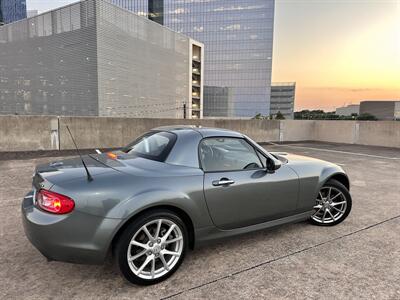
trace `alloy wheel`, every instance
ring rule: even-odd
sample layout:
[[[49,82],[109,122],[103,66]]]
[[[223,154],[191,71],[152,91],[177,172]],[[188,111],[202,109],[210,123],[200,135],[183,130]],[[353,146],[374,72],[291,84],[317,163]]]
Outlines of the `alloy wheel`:
[[[317,223],[326,224],[332,223],[337,221],[341,219],[344,215],[346,211],[347,205],[347,200],[344,194],[338,189],[334,187],[329,186],[321,188],[316,200],[316,204],[314,207],[315,211],[311,218]]]
[[[184,243],[182,231],[180,227],[172,221],[168,219],[155,219],[142,226],[133,236],[128,246],[127,255],[128,264],[132,272],[137,276],[143,279],[157,279],[167,274],[177,263],[182,254]]]

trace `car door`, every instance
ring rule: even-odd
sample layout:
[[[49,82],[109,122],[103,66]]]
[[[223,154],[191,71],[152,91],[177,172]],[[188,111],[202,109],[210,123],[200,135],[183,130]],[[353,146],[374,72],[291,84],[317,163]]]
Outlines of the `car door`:
[[[268,158],[258,151],[244,138],[220,137],[204,138],[200,143],[199,148],[200,160],[204,175],[204,192],[210,215],[215,225],[222,229],[232,229],[251,225],[276,219],[293,214],[296,209],[298,194],[298,176],[293,170],[285,165],[272,173],[266,171],[265,164]]]

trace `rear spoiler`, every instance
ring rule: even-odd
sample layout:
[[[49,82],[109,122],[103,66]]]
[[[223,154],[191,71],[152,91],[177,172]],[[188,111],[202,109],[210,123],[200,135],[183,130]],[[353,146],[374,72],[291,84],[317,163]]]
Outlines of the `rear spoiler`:
[[[48,181],[41,173],[45,173],[46,171],[45,169],[36,169],[34,174],[33,177],[32,184],[34,188],[34,189],[38,190],[43,189],[50,190],[51,188],[54,184]],[[49,169],[47,172],[53,171],[54,173],[54,169]]]

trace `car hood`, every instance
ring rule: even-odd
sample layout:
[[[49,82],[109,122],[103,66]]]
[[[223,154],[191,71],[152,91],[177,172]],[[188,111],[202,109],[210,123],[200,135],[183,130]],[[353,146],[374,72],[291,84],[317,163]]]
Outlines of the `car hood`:
[[[329,172],[333,174],[336,173],[340,173],[345,174],[344,170],[339,166],[333,163],[326,161],[310,157],[305,156],[279,152],[273,152],[272,154],[277,158],[296,172],[300,176],[319,176],[325,172]]]
[[[306,156],[292,154],[284,152],[271,152],[272,156],[273,155],[284,163],[292,164],[292,165],[308,163],[315,164],[328,164],[326,165],[332,164],[332,163],[322,160]]]

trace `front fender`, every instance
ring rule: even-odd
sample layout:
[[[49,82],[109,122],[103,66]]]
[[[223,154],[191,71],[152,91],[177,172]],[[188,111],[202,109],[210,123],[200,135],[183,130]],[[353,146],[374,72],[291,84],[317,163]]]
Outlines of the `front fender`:
[[[317,184],[314,189],[311,198],[310,196],[309,206],[311,210],[312,208],[315,204],[316,199],[320,190],[325,184],[328,180],[337,175],[347,176],[343,170],[343,169],[338,166],[334,165],[330,165],[323,168],[322,169],[319,175]]]
[[[341,167],[327,162],[321,163],[322,162],[318,163],[297,165],[294,169],[298,173],[300,182],[299,201],[298,210],[301,211],[311,210],[315,204],[316,199],[319,191],[324,184],[331,178],[338,175],[343,176],[347,176]]]
[[[334,177],[343,176],[347,181],[349,184],[349,179],[347,175],[344,170],[341,167],[334,165],[323,169],[320,176],[316,194],[316,196],[318,192],[324,184],[332,178]]]

